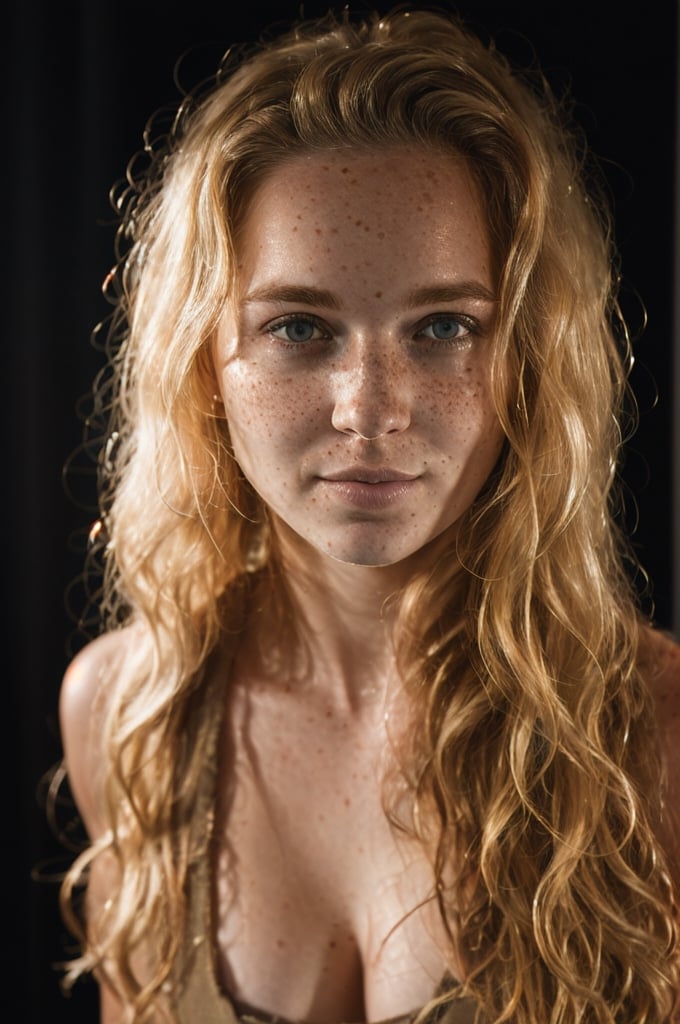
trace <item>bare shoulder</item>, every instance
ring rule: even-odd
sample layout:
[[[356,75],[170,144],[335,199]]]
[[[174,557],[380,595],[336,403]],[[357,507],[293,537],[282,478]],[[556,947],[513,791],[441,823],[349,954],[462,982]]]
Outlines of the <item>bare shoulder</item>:
[[[669,634],[660,630],[646,629],[641,638],[639,668],[653,698],[655,706],[662,754],[666,772],[666,819],[663,827],[664,841],[672,858],[680,872],[680,644]]]
[[[135,642],[135,630],[127,628],[104,634],[87,644],[71,661],[64,675],[59,696],[59,722],[65,763],[72,792],[91,838],[101,833],[103,824],[100,813],[99,784],[103,769],[102,740],[107,714],[120,680],[126,658]]]
[[[669,633],[656,629],[646,628],[642,634],[638,667],[654,699],[657,711],[657,716],[663,733],[680,730],[680,643]]]

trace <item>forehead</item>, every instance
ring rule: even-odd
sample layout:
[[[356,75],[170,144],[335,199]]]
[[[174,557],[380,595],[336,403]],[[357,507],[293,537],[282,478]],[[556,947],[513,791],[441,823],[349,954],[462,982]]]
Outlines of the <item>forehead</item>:
[[[425,213],[428,207],[454,199],[456,195],[464,192],[478,203],[480,198],[476,184],[463,156],[430,146],[402,145],[371,150],[341,149],[297,154],[286,159],[270,171],[256,188],[251,205],[256,205],[264,200],[270,202],[293,200],[296,205],[312,207],[322,197],[325,210],[333,209],[335,200],[339,204],[347,200],[372,206],[379,214],[390,201],[401,204],[408,198],[414,199],[417,212]]]
[[[403,260],[455,259],[474,263],[476,272],[490,276],[489,234],[479,189],[462,156],[430,147],[402,146],[372,150],[335,150],[294,155],[271,171],[254,192],[239,234],[239,271],[249,277],[259,261],[279,262],[287,256],[312,268],[338,256],[346,270],[349,259],[355,267],[377,261],[394,271],[403,270]]]

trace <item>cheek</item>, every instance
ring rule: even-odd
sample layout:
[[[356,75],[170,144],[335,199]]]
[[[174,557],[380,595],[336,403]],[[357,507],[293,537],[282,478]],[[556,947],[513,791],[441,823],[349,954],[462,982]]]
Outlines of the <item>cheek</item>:
[[[240,447],[247,449],[254,445],[267,444],[272,450],[284,448],[303,432],[309,432],[312,425],[317,422],[322,403],[315,389],[307,383],[297,381],[292,377],[263,373],[256,366],[232,366],[222,374],[222,386],[226,416],[235,448]]]
[[[430,409],[440,428],[446,432],[459,443],[475,443],[487,440],[495,445],[495,438],[502,433],[491,397],[487,374],[481,369],[469,365],[452,379],[440,379],[424,393],[423,408]]]

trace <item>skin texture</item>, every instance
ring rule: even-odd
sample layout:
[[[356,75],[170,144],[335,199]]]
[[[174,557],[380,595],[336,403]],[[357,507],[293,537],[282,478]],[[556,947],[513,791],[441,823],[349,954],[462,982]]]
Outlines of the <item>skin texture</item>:
[[[392,651],[385,597],[438,555],[438,547],[480,490],[499,457],[503,438],[489,395],[488,377],[496,310],[488,233],[476,188],[461,160],[434,150],[400,149],[296,156],[276,169],[259,187],[239,235],[239,295],[223,316],[213,347],[215,369],[236,458],[269,509],[306,642],[306,658],[274,630],[265,598],[233,665],[223,743],[229,797],[217,795],[217,968],[224,988],[253,1004],[297,1020],[381,1019],[418,1008],[428,1001],[447,967],[457,974],[429,896],[432,881],[424,851],[396,837],[382,812],[380,778],[390,767],[389,753],[406,714]]]
[[[429,1000],[445,971],[463,977],[466,950],[452,951],[431,899],[432,876],[426,850],[391,828],[383,812],[381,779],[396,769],[392,756],[410,716],[392,653],[389,596],[415,572],[431,564],[497,462],[504,440],[489,395],[489,366],[495,327],[494,281],[488,231],[476,189],[462,161],[435,150],[403,149],[296,156],[273,171],[256,192],[239,236],[239,293],[224,314],[213,342],[214,367],[236,459],[269,508],[297,621],[285,631],[263,592],[231,662],[231,648],[209,666],[225,685],[216,793],[211,904],[215,973],[224,992],[287,1019],[315,1021],[381,1020],[418,1009]],[[110,695],[123,683],[124,657],[141,639],[129,628],[101,637],[82,651],[69,668],[61,696],[61,725],[71,785],[92,839],[103,834],[101,733]],[[677,807],[680,736],[680,653],[669,639],[650,633],[644,673],[655,698],[669,773],[669,805]],[[93,867],[88,904],[93,922],[110,889],[116,865],[102,858]],[[111,989],[102,984],[101,1023],[120,1024],[124,1014]],[[677,841],[671,832],[662,838],[677,862]]]
[[[240,237],[239,297],[222,318],[214,346],[215,365],[237,461],[295,547],[305,543],[340,561],[370,566],[390,565],[412,556],[453,524],[470,505],[498,459],[503,438],[488,394],[488,370],[495,316],[489,240],[475,187],[461,160],[435,151],[404,148],[366,153],[343,151],[299,156],[278,167],[259,188]]]

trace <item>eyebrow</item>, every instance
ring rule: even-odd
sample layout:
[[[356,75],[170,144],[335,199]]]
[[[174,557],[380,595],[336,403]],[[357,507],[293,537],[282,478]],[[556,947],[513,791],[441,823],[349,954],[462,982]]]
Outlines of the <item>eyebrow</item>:
[[[259,302],[279,302],[314,306],[337,310],[341,309],[341,303],[338,297],[331,291],[310,286],[287,284],[267,286],[249,293],[242,299],[244,305]],[[485,286],[476,280],[452,284],[428,286],[415,289],[408,294],[406,304],[408,308],[415,308],[419,306],[453,302],[466,298],[496,303],[496,296]]]
[[[439,303],[455,302],[463,298],[469,298],[494,303],[498,301],[494,293],[479,281],[467,281],[453,284],[429,286],[413,290],[407,297],[407,307],[412,308],[424,305],[435,305]]]
[[[285,285],[273,285],[248,293],[242,300],[244,304],[259,302],[282,302],[324,307],[325,308],[338,310],[342,307],[339,298],[329,291],[311,286]]]

